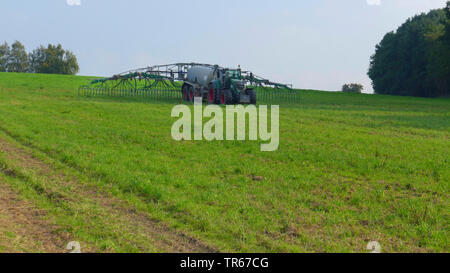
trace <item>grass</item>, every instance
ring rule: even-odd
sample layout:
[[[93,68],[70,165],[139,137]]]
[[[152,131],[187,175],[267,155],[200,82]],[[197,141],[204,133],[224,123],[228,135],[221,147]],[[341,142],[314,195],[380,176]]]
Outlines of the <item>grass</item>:
[[[260,142],[174,142],[169,133],[175,119],[169,117],[174,103],[160,102],[143,103],[129,99],[77,97],[76,87],[87,82],[86,77],[0,73],[0,130],[2,134],[67,167],[75,175],[85,176],[89,183],[107,191],[170,227],[190,234],[222,251],[241,252],[364,252],[368,241],[379,241],[384,252],[449,252],[449,202],[450,100],[336,93],[302,90],[302,104],[280,107],[280,148],[276,153],[259,152]],[[100,229],[78,228],[83,224],[79,220],[58,222],[63,226],[71,226],[87,242],[97,247],[108,243],[108,251],[130,251],[130,246],[120,242],[120,235],[104,237]],[[54,216],[64,215],[64,208],[58,208]],[[261,176],[264,180],[254,181],[253,176]],[[52,203],[46,203],[46,209],[51,210]],[[146,246],[147,251],[155,250],[150,246]]]

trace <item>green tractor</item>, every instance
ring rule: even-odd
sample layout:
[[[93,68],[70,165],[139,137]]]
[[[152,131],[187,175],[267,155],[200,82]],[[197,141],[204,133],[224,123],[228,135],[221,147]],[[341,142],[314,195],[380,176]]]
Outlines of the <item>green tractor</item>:
[[[187,76],[182,88],[183,98],[187,101],[193,101],[194,97],[201,97],[210,104],[256,104],[257,100],[255,91],[247,85],[247,82],[243,76],[241,69],[231,69],[221,68],[217,66],[192,66],[187,72]]]

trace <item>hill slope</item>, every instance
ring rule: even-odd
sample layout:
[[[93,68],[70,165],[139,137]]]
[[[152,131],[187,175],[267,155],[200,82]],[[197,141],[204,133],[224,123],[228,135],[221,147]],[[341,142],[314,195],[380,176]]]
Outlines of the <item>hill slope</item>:
[[[449,201],[450,100],[302,91],[302,104],[280,107],[280,150],[272,153],[259,152],[259,142],[174,142],[169,133],[175,119],[170,117],[173,104],[158,102],[144,103],[128,99],[77,97],[76,86],[86,83],[86,77],[0,73],[0,139],[4,144],[0,150],[0,182],[8,185],[36,206],[46,211],[45,219],[67,238],[81,242],[91,251],[170,251],[297,252],[302,251],[325,252],[363,252],[368,241],[379,240],[384,251],[407,252],[449,251],[449,230],[448,213]],[[27,156],[14,156],[14,148]]]

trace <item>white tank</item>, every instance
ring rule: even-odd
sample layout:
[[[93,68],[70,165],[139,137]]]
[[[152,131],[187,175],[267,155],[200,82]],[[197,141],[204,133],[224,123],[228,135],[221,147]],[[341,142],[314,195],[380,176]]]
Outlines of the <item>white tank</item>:
[[[207,87],[210,82],[214,79],[214,68],[209,67],[205,66],[193,66],[188,70],[187,75],[187,81],[199,84],[203,87]]]

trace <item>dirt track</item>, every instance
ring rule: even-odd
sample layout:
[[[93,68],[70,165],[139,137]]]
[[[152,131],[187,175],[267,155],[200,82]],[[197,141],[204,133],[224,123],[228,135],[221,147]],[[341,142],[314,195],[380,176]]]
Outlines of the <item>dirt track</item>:
[[[4,180],[0,176],[0,252],[43,252],[52,253],[65,252],[64,248],[65,242],[68,242],[68,234],[57,234],[55,226],[43,219],[46,215],[46,211],[38,209],[31,203],[24,200],[6,184]]]
[[[75,177],[70,176],[58,170],[49,164],[35,157],[29,149],[11,141],[0,138],[0,152],[7,156],[8,161],[13,162],[13,168],[7,167],[0,168],[1,174],[17,179],[21,179],[15,170],[30,170],[49,186],[42,194],[68,202],[75,206],[78,200],[83,200],[83,204],[87,203],[101,206],[104,215],[96,215],[96,217],[104,217],[106,221],[116,221],[120,223],[121,230],[116,232],[133,232],[150,242],[154,249],[161,252],[215,252],[215,249],[185,234],[171,229],[162,223],[156,222],[144,213],[140,212],[123,201],[118,199],[107,193],[82,183]],[[64,232],[55,232],[61,228],[53,224],[50,217],[46,219],[47,212],[36,207],[31,203],[22,199],[0,176],[0,252],[66,252],[65,246],[70,240],[71,234]],[[58,191],[58,188],[70,189],[70,197]],[[97,252],[96,247],[91,247],[84,252]],[[142,248],[143,252],[150,251]]]

